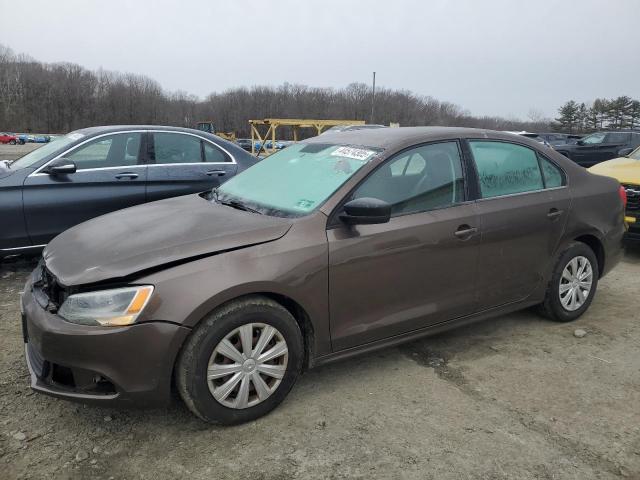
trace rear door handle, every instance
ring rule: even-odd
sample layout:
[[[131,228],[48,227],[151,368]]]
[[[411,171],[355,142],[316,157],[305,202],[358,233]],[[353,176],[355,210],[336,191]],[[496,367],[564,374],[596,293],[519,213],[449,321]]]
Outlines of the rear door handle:
[[[478,229],[474,227],[470,227],[469,225],[462,225],[458,227],[458,228],[454,233],[454,235],[460,239],[465,240],[477,233]]]
[[[564,210],[559,210],[555,208],[551,208],[547,214],[547,217],[552,220],[557,218],[562,215],[563,211]]]
[[[116,174],[115,177],[117,179],[127,178],[134,179],[138,178],[138,174],[133,172],[121,172],[123,173]]]
[[[222,176],[226,175],[226,171],[224,170],[209,170],[211,171],[207,171],[206,174],[208,176]]]

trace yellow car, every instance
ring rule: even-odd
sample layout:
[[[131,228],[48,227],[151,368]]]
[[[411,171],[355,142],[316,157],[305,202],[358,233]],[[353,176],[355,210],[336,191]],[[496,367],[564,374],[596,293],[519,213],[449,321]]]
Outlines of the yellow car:
[[[626,156],[617,158],[596,164],[588,169],[591,173],[612,177],[618,180],[624,186],[627,196],[627,203],[625,220],[629,226],[627,236],[631,239],[640,240],[640,146]]]

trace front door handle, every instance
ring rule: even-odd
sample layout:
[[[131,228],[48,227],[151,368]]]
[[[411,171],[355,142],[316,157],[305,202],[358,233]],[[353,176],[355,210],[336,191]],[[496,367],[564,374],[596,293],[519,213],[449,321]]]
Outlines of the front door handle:
[[[134,179],[138,178],[138,174],[133,172],[121,172],[123,173],[116,174],[115,177],[117,179],[127,178]]]
[[[465,240],[472,237],[476,232],[477,234],[478,229],[465,224],[466,225],[460,225],[456,231],[454,233],[455,236],[462,240]]]
[[[563,211],[556,208],[551,208],[547,214],[547,218],[553,220],[557,218],[562,215]]]
[[[226,172],[225,170],[209,170],[211,171],[207,171],[206,174],[208,176],[223,176],[227,173]]]

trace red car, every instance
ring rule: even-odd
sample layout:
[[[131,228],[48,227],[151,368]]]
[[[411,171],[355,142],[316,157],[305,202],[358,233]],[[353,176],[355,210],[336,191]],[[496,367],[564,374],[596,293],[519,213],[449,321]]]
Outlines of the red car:
[[[18,137],[12,134],[8,133],[0,133],[0,144],[9,144],[14,145],[19,142],[18,141]]]

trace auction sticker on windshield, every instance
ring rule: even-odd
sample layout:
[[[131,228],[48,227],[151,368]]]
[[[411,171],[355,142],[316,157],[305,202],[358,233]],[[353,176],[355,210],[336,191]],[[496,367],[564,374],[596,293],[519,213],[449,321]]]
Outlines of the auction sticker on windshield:
[[[343,146],[338,148],[331,153],[331,156],[339,156],[344,158],[348,158],[356,160],[365,161],[377,152],[370,150],[349,147]]]

